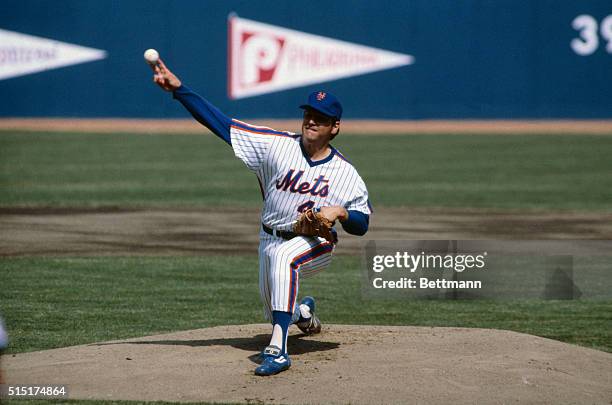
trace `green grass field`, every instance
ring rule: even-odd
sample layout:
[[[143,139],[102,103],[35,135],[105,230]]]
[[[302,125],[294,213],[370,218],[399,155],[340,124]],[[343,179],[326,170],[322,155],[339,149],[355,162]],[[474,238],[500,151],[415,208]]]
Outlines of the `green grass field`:
[[[263,322],[257,287],[257,258],[242,256],[214,256],[210,257],[160,257],[20,258],[3,259],[0,264],[4,280],[0,308],[10,326],[13,343],[9,352],[22,352],[122,338],[144,336],[161,332],[192,329],[212,326]],[[431,301],[365,300],[360,296],[360,259],[338,256],[324,273],[300,282],[300,291],[317,296],[320,316],[324,322],[351,324],[451,326],[508,329],[550,338],[612,352],[610,329],[612,322],[612,301]]]
[[[8,353],[15,353],[210,326],[262,322],[257,286],[257,257],[249,255],[182,257],[78,257],[71,258],[27,257],[0,259],[0,312],[5,318],[13,341]],[[565,210],[610,212],[612,204],[612,136],[547,135],[479,136],[462,135],[356,136],[342,134],[334,144],[353,162],[367,182],[374,207],[454,207],[526,210]],[[257,182],[227,146],[213,136],[182,136],[115,134],[61,134],[0,132],[0,207],[31,206],[124,206],[155,207],[258,206],[262,203]],[[612,352],[612,301],[396,301],[364,300],[360,294],[359,258],[337,257],[329,270],[300,284],[301,291],[317,296],[323,322],[359,324],[449,326],[509,329]]]
[[[356,136],[342,134],[335,144],[356,166],[368,185],[373,206],[468,207],[507,208],[515,209],[612,210],[612,136],[547,135],[477,136],[470,135]],[[261,202],[258,186],[252,174],[236,159],[228,146],[212,135],[168,136],[164,135],[0,133],[0,206],[28,205],[45,206],[90,206],[94,205],[135,206],[201,206],[212,205],[259,206]]]

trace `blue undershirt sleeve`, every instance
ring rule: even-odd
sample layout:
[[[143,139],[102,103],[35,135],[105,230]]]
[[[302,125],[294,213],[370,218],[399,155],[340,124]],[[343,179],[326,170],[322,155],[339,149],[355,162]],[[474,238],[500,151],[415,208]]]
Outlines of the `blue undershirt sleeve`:
[[[346,221],[340,222],[344,230],[348,233],[361,236],[367,232],[369,224],[369,215],[363,213],[359,211],[353,210],[348,210],[349,217]]]
[[[199,95],[183,85],[173,92],[173,98],[177,99],[191,114],[195,119],[231,146],[230,128],[232,120],[224,114],[216,107]]]

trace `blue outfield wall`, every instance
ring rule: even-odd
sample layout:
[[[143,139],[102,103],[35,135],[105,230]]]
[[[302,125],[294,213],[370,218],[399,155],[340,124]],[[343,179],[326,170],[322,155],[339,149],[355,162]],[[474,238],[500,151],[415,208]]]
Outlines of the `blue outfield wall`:
[[[183,108],[151,83],[151,75],[141,56],[146,48],[156,47],[172,69],[191,87],[205,96],[229,115],[240,118],[293,118],[300,114],[296,107],[311,90],[322,88],[337,94],[344,104],[346,118],[425,119],[438,118],[612,118],[612,17],[612,2],[608,0],[555,1],[549,0],[490,0],[330,1],[154,0],[143,1],[61,0],[3,0],[0,16],[0,29],[8,30],[108,51],[106,59],[4,80],[0,80],[0,116],[123,117],[175,118],[188,116]],[[239,100],[229,100],[227,93],[227,17],[232,11],[247,19],[415,56],[416,63],[412,65]],[[572,27],[572,20],[583,14],[590,15],[596,26],[579,30]],[[578,55],[570,45],[571,41],[582,35],[589,48],[589,55]]]

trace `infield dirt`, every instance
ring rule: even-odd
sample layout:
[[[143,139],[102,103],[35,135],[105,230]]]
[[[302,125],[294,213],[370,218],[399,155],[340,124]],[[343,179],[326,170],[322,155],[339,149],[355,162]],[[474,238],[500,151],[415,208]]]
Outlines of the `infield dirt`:
[[[259,351],[267,342],[270,325],[219,326],[218,327],[14,355],[7,359],[7,383],[27,383],[68,384],[70,398],[116,400],[208,401],[212,402],[309,404],[334,403],[370,404],[385,403],[471,404],[476,403],[608,403],[612,397],[612,355],[539,337],[508,331],[477,329],[451,328],[326,325],[321,334],[309,337],[293,333],[288,343],[293,365],[287,372],[271,377],[258,377],[253,374]]]
[[[237,252],[257,254],[259,219],[259,209],[221,208],[187,209],[47,208],[0,208],[0,256],[43,255],[84,256],[101,255],[193,255],[217,253],[231,254]],[[464,209],[379,208],[372,217],[371,229],[366,238],[355,237],[342,232],[336,254],[359,255],[365,239],[381,240],[389,239],[445,240],[454,239],[591,239],[612,240],[612,213],[533,212]]]

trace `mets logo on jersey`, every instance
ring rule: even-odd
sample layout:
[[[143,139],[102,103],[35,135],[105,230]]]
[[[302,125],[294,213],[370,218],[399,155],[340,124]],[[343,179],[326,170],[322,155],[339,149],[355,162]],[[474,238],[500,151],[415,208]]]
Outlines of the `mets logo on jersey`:
[[[327,183],[330,181],[325,179],[325,176],[321,175],[312,182],[300,182],[304,172],[303,170],[296,173],[294,169],[290,169],[281,181],[276,181],[276,189],[283,191],[288,191],[292,193],[307,194],[314,196],[326,197],[329,193],[329,186]]]

